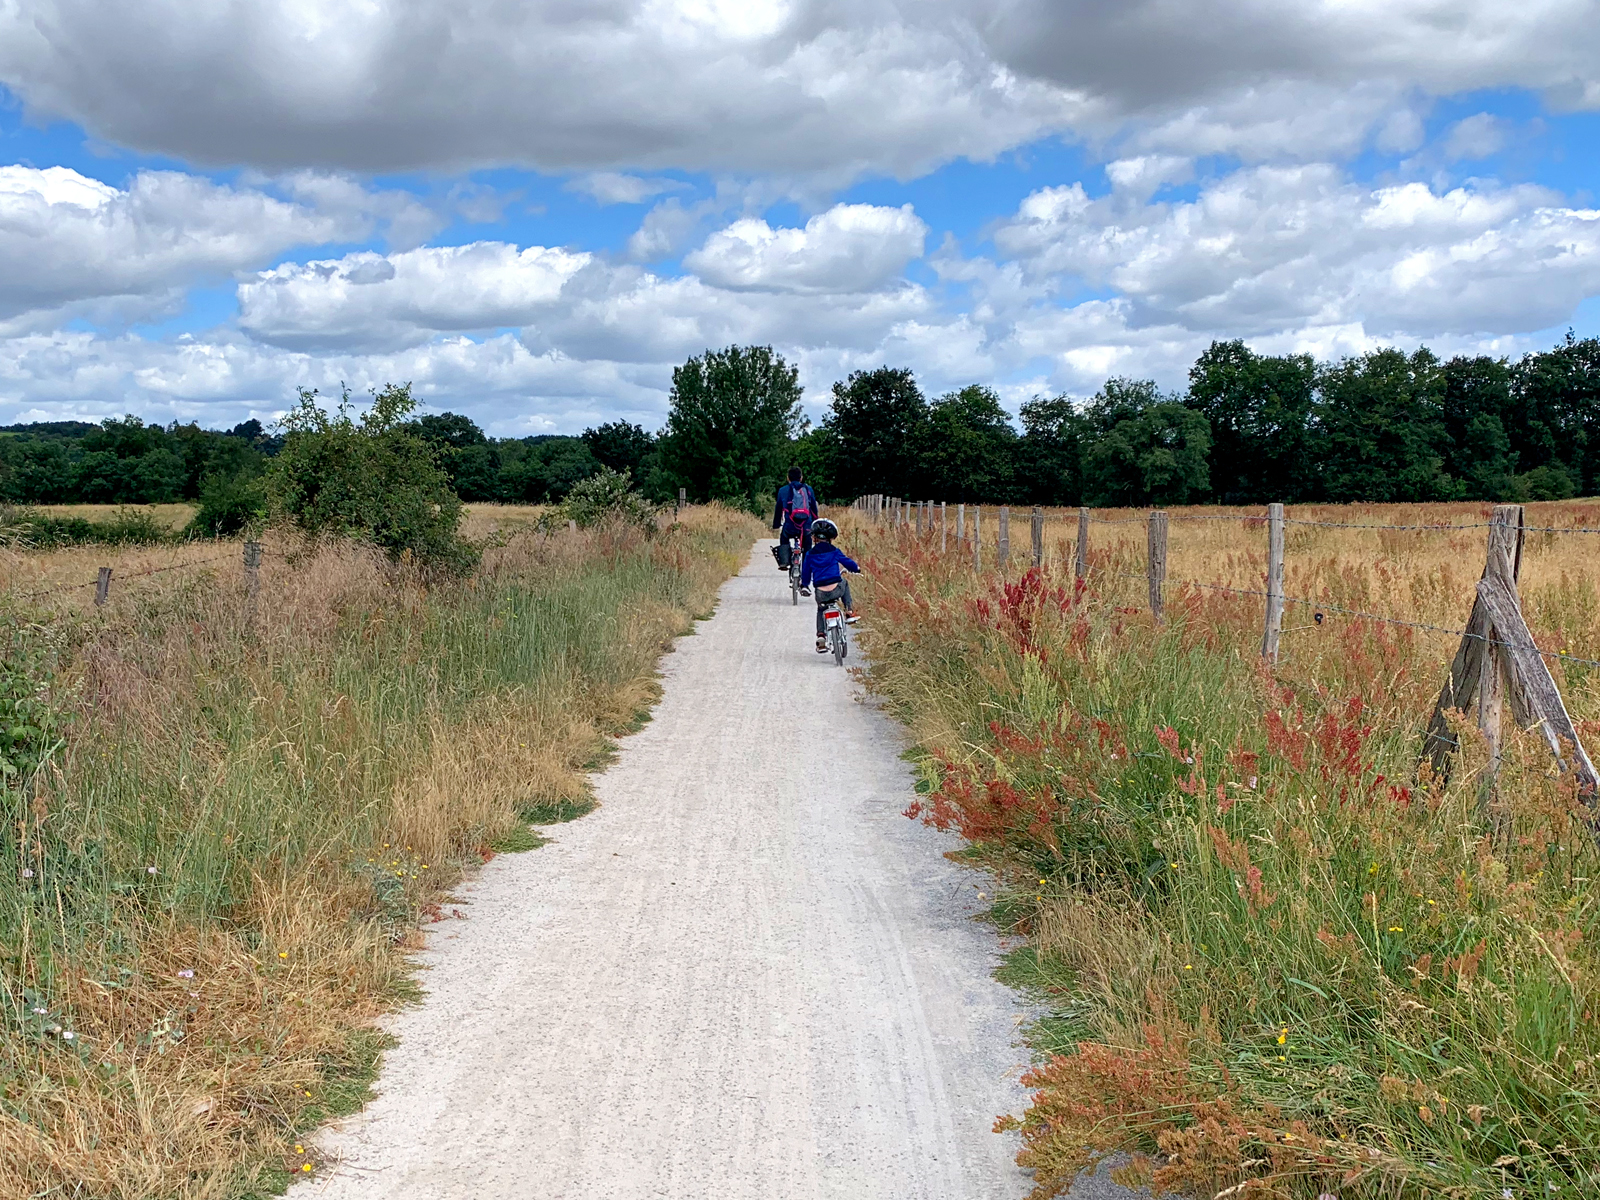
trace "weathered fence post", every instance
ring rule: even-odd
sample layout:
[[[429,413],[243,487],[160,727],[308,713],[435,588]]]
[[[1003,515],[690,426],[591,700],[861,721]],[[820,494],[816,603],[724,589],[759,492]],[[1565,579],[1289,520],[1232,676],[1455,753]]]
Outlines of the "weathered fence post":
[[[112,574],[112,568],[108,566],[102,566],[98,570],[94,603],[98,606],[102,606],[107,602]]]
[[[975,505],[973,511],[972,529],[973,563],[975,572],[981,572],[982,557],[981,550],[982,546],[981,533],[981,507]]]
[[[920,542],[923,534],[923,513],[924,503],[920,501],[916,503],[915,528],[915,534]]]
[[[1261,654],[1270,663],[1277,663],[1284,605],[1284,507],[1280,502],[1268,505],[1268,532],[1269,538],[1266,586],[1267,594],[1264,633]]]
[[[1478,727],[1484,735],[1490,758],[1488,769],[1480,797],[1480,804],[1486,813],[1492,806],[1503,749],[1502,727],[1503,705],[1507,689],[1508,664],[1498,643],[1508,633],[1491,624],[1482,647],[1483,661],[1480,671],[1478,702]],[[1524,508],[1516,505],[1497,505],[1491,519],[1484,579],[1494,579],[1503,584],[1515,595],[1523,540]]]
[[[1010,548],[1009,523],[1009,506],[1001,506],[999,512],[998,539],[998,550],[997,559],[999,567],[1004,570],[1008,563]]]
[[[947,502],[940,501],[940,550],[942,554],[947,551],[948,536],[947,519]]]
[[[1079,507],[1078,532],[1075,557],[1075,578],[1079,580],[1086,579],[1088,571],[1088,559],[1090,515],[1088,507]]]
[[[577,524],[575,519],[569,519],[567,523],[569,534],[576,534],[577,530]]]
[[[965,506],[964,502],[958,502],[957,527],[957,538],[958,542],[966,541],[966,536]]]
[[[245,541],[243,549],[243,560],[245,595],[245,621],[247,629],[253,629],[256,623],[259,591],[259,569],[261,558],[261,544],[256,541]]]
[[[686,487],[679,487],[678,492],[675,514],[675,518],[679,516],[686,505]]]
[[[1148,582],[1150,610],[1157,624],[1164,623],[1163,592],[1167,562],[1168,513],[1158,510],[1151,512],[1148,521]]]
[[[1039,506],[1034,506],[1031,515],[1031,536],[1033,564],[1035,568],[1042,568],[1044,551],[1043,544],[1043,532],[1044,520],[1042,511]]]

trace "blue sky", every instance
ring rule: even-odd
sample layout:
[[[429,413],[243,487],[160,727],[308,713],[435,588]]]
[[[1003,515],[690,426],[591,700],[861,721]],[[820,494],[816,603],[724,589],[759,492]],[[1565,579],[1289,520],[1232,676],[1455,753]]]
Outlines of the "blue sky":
[[[1520,21],[1476,0],[1323,5],[1263,17],[1249,0],[1222,0],[1212,30],[1161,27],[1166,7],[1138,0],[1123,9],[1139,36],[1092,4],[1017,4],[997,23],[960,4],[867,5],[849,17],[799,0],[626,0],[582,30],[534,3],[509,28],[480,26],[475,6],[377,3],[358,12],[207,0],[126,10],[93,0],[34,0],[0,15],[0,352],[0,421],[121,414],[222,424],[281,411],[298,385],[363,388],[407,377],[435,408],[465,411],[497,433],[570,432],[615,416],[659,426],[673,365],[708,346],[767,341],[800,365],[813,417],[835,378],[883,363],[911,366],[930,393],[977,381],[995,386],[1010,407],[1041,391],[1089,397],[1109,373],[1153,377],[1172,388],[1213,337],[1334,358],[1391,343],[1511,355],[1600,330],[1600,22],[1594,4],[1555,0]],[[410,55],[427,69],[389,73],[387,62]],[[284,70],[285,46],[307,61]]]

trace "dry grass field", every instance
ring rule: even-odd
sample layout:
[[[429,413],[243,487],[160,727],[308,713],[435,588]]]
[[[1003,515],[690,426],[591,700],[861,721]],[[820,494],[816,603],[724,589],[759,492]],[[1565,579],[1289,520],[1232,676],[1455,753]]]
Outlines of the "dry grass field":
[[[80,518],[93,522],[103,522],[122,514],[146,514],[160,527],[174,531],[182,529],[192,520],[199,506],[191,501],[167,504],[135,505],[68,504],[34,506],[34,510],[45,515],[66,518]]]
[[[4,784],[0,801],[0,1194],[139,1200],[266,1196],[317,1165],[301,1133],[363,1101],[380,1044],[370,1022],[414,990],[405,956],[419,919],[449,919],[448,888],[490,854],[539,845],[531,827],[583,811],[587,771],[652,702],[656,657],[710,605],[722,580],[744,562],[759,523],[739,514],[703,507],[650,539],[624,526],[495,539],[471,579],[432,583],[362,546],[267,536],[254,621],[249,623],[238,542],[0,553]],[[95,608],[89,584],[100,564],[114,567],[110,602]],[[78,585],[30,599],[31,589]]]
[[[1027,513],[1013,514],[1010,563],[997,567],[995,509],[985,507],[983,571],[974,572],[970,547],[912,535],[845,516],[845,546],[868,570],[860,588],[868,683],[911,730],[924,793],[908,813],[963,834],[970,857],[999,875],[994,920],[1028,939],[1006,970],[1049,1010],[1033,1028],[1032,1106],[1016,1118],[1040,1199],[1056,1195],[1100,1152],[1132,1151],[1130,1178],[1189,1195],[1272,1197],[1574,1197],[1600,1195],[1600,868],[1596,816],[1534,732],[1510,732],[1497,777],[1471,714],[1454,722],[1461,744],[1448,778],[1419,763],[1423,731],[1460,637],[1395,621],[1461,628],[1484,564],[1489,505],[1291,507],[1286,542],[1288,608],[1280,662],[1261,661],[1262,597],[1264,583],[1267,535],[1262,511],[1171,510],[1165,625],[1147,611],[1145,513],[1095,512],[1087,582],[1073,579],[1077,511],[1050,513],[1044,570],[1031,570]],[[1600,504],[1529,505],[1526,523],[1561,531],[1527,534],[1519,591],[1540,648],[1600,660],[1600,533]],[[1550,669],[1591,752],[1600,748],[1600,667],[1553,659]]]

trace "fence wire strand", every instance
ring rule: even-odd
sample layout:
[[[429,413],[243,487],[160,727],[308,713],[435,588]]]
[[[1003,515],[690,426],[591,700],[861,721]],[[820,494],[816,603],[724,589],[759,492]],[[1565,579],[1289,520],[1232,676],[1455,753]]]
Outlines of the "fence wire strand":
[[[137,571],[132,571],[114,575],[114,580],[123,580],[145,577],[177,570],[189,569],[234,559],[233,554],[215,556],[190,562],[179,563]],[[62,585],[36,591],[11,595],[10,598],[18,600],[29,600],[96,586],[99,582],[97,578],[92,580]]]
[[[1513,643],[1470,632],[1466,629],[1406,620],[1344,607],[1333,603],[1285,595],[1280,598],[1287,604],[1296,604],[1316,610],[1393,625],[1456,636],[1469,637],[1492,645],[1515,648]],[[1184,579],[1168,579],[1163,583],[1182,585],[1239,595],[1268,598],[1270,594],[1263,590],[1239,588]],[[1543,650],[1534,645],[1533,650],[1542,657],[1600,669],[1600,660],[1588,659],[1560,652]],[[1122,571],[1104,572],[1148,583],[1149,575]]]

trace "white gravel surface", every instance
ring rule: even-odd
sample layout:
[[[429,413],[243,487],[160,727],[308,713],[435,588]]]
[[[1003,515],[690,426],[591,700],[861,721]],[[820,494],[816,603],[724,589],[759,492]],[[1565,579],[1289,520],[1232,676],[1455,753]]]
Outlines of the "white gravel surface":
[[[595,783],[602,807],[582,820],[549,829],[554,845],[493,860],[461,894],[466,918],[433,925],[424,955],[426,1002],[398,1016],[374,1103],[318,1140],[336,1163],[294,1192],[346,1200],[533,1200],[834,1200],[1015,1200],[1030,1186],[1013,1162],[1016,1138],[990,1131],[996,1114],[1022,1111],[1019,1000],[990,977],[1001,949],[993,929],[975,920],[983,878],[940,857],[954,842],[900,815],[913,793],[900,732],[814,644],[811,603],[795,608],[766,548],[758,546],[747,569],[724,587],[716,613],[663,659],[664,695],[653,718]]]

